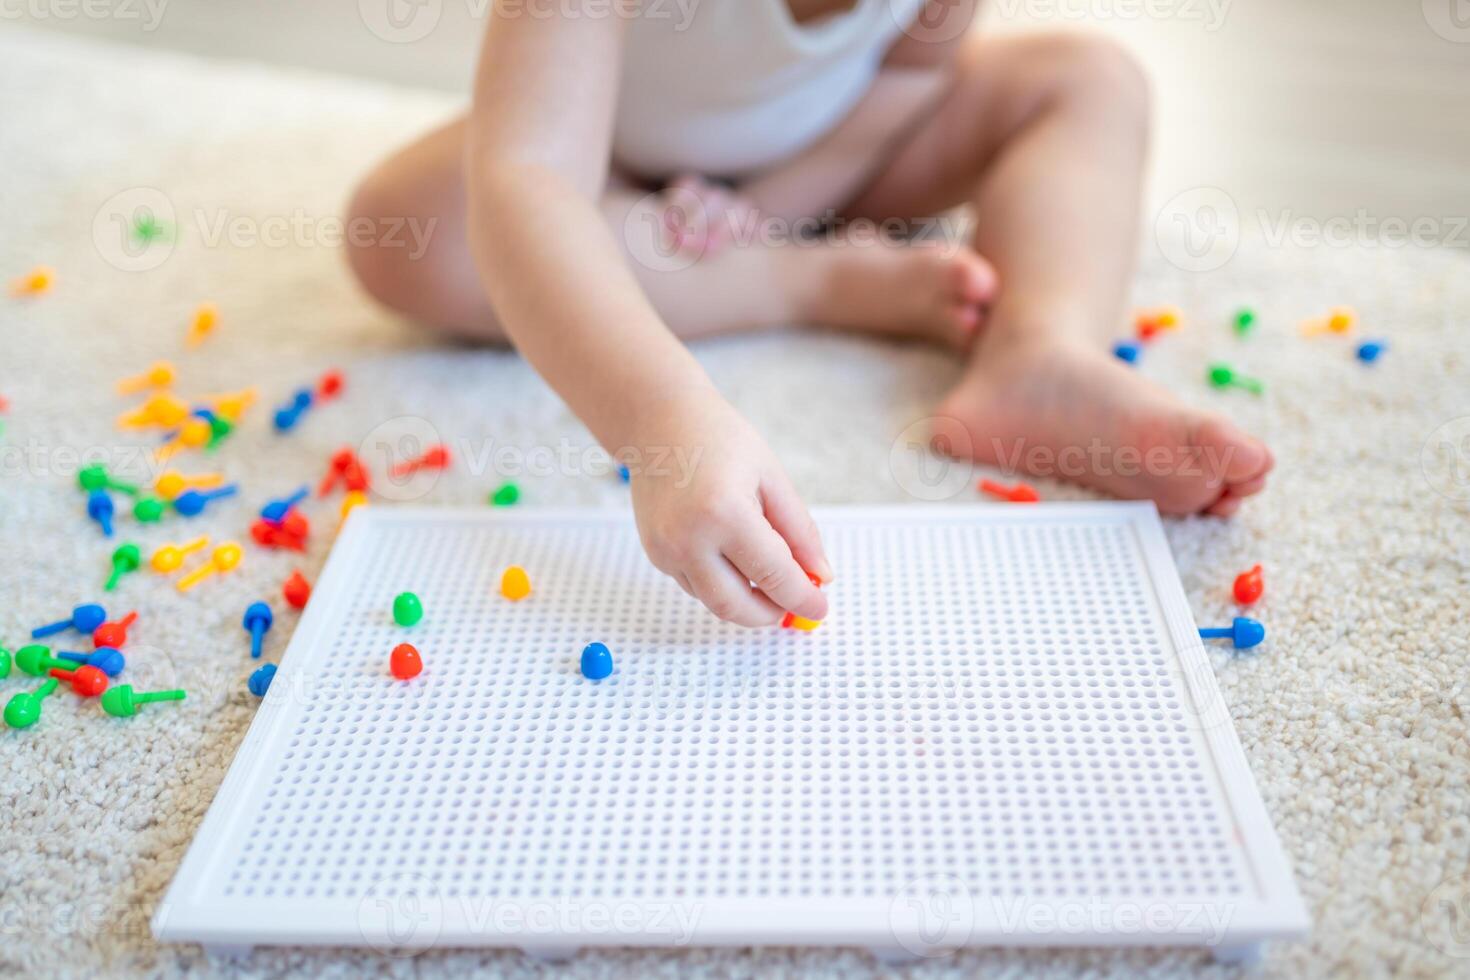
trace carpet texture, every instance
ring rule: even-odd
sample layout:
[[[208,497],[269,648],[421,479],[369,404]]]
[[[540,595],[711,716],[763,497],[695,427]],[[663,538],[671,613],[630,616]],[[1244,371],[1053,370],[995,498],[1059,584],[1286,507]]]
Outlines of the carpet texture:
[[[198,533],[240,538],[259,505],[321,475],[329,453],[346,443],[377,451],[408,433],[435,432],[462,451],[463,465],[407,495],[435,505],[479,505],[503,478],[521,483],[525,505],[626,506],[618,481],[577,471],[590,437],[529,369],[510,353],[453,347],[378,311],[355,291],[331,236],[352,181],[389,147],[456,109],[450,100],[356,83],[98,46],[10,28],[0,38],[1,270],[10,277],[42,262],[57,268],[55,290],[34,300],[0,299],[0,392],[7,396],[0,503],[0,640],[13,649],[32,627],[99,595],[112,547],[85,518],[75,476],[80,458],[141,478],[151,464],[112,422],[125,405],[111,384],[160,357],[177,361],[183,395],[261,385],[264,403],[209,462],[245,488],[202,518],[141,527],[122,517],[120,538],[152,547]],[[1272,444],[1279,463],[1270,488],[1235,520],[1170,520],[1166,528],[1199,621],[1228,621],[1230,577],[1258,561],[1266,565],[1268,643],[1252,656],[1213,655],[1221,687],[1316,924],[1310,941],[1269,947],[1262,975],[1431,976],[1470,972],[1470,744],[1466,625],[1470,615],[1470,482],[1421,459],[1459,449],[1470,410],[1470,278],[1465,255],[1414,249],[1287,249],[1250,241],[1218,272],[1187,275],[1151,253],[1137,282],[1137,302],[1182,305],[1191,324],[1148,351],[1142,369],[1196,401],[1224,408]],[[108,606],[142,613],[126,650],[135,687],[185,686],[190,699],[118,721],[63,691],[49,700],[37,728],[0,735],[0,974],[45,976],[542,975],[548,969],[511,952],[432,951],[406,961],[360,951],[259,950],[238,963],[152,942],[146,922],[177,867],[253,715],[239,615],[250,599],[272,598],[293,565],[315,577],[337,521],[334,504],[308,506],[314,533],[304,558],[248,549],[242,569],[183,597],[145,571],[126,578]],[[906,501],[906,470],[889,464],[892,444],[955,378],[957,366],[937,352],[802,331],[701,344],[697,352],[720,386],[765,434],[810,502]],[[558,971],[570,976],[867,976],[886,972],[860,950],[586,951]],[[911,976],[1163,976],[1232,974],[1196,951],[977,951],[901,968]],[[1298,319],[1345,301],[1393,345],[1381,364],[1365,369],[1342,338],[1302,340]],[[269,431],[268,409],[331,366],[346,372],[344,397],[310,413],[290,438]],[[174,236],[140,250],[115,217],[164,200]],[[1267,379],[1265,398],[1208,389],[1201,365],[1224,358]],[[180,343],[192,309],[207,299],[222,311],[217,335],[193,352]],[[1259,309],[1259,336],[1240,343],[1225,326],[1239,303]],[[296,618],[280,602],[266,655],[279,656]],[[575,461],[523,474],[516,452],[530,465],[565,445]],[[1085,492],[1040,480],[1045,497],[1080,500]],[[0,683],[4,697],[34,685],[14,677]]]

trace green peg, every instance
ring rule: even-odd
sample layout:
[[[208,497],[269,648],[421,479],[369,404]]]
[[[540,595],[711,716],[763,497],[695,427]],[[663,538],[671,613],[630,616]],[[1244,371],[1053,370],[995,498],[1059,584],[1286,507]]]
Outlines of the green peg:
[[[102,693],[101,704],[105,712],[115,717],[130,717],[136,714],[140,705],[151,702],[173,701],[186,699],[186,692],[180,689],[135,693],[131,685],[124,684],[112,687]]]
[[[1248,308],[1242,308],[1236,315],[1234,322],[1234,329],[1237,335],[1244,336],[1248,334],[1253,328],[1256,322],[1256,315],[1254,311]]]
[[[36,723],[40,717],[43,700],[57,689],[59,682],[56,678],[50,678],[42,686],[32,693],[21,692],[14,695],[8,702],[4,710],[4,719],[9,726],[16,729],[26,728]]]
[[[221,416],[214,416],[210,420],[211,435],[205,447],[206,452],[214,450],[233,430],[233,422]]]
[[[0,679],[5,679],[10,675],[12,664],[12,657],[10,651],[0,647]]]
[[[135,496],[139,493],[139,489],[136,485],[116,480],[110,476],[102,464],[94,464],[82,468],[78,473],[78,482],[82,489],[91,492],[102,490],[111,490],[131,496]]]
[[[1210,365],[1207,376],[1210,383],[1217,388],[1236,387],[1244,389],[1258,395],[1263,394],[1265,385],[1259,380],[1241,375],[1227,365],[1220,363]]]
[[[139,521],[145,523],[159,522],[166,510],[166,503],[160,499],[152,497],[145,497],[138,500],[134,506],[133,511],[134,517]]]
[[[167,241],[171,239],[172,233],[168,226],[150,213],[145,213],[136,218],[133,224],[132,231],[135,238],[145,245],[157,240]]]
[[[493,494],[491,498],[491,503],[496,506],[508,506],[516,504],[520,497],[520,491],[516,484],[508,482],[499,487]]]
[[[396,623],[401,626],[410,627],[415,625],[422,619],[424,612],[421,601],[414,593],[404,592],[395,597],[393,604],[393,616]]]
[[[111,559],[112,571],[104,587],[104,591],[112,591],[122,576],[138,569],[141,563],[141,553],[138,545],[131,543],[125,543],[113,552]]]
[[[43,676],[51,669],[73,670],[77,666],[74,662],[51,657],[51,648],[38,644],[32,644],[19,648],[14,655],[15,666],[23,673],[38,677]]]

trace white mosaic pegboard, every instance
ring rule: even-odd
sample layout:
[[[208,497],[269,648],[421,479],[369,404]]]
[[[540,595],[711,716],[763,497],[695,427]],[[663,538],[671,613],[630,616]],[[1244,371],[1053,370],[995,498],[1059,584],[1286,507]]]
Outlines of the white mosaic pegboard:
[[[386,951],[487,944],[555,953],[590,945],[841,944],[923,956],[959,945],[1207,944],[1234,956],[1262,939],[1303,933],[1308,919],[1222,703],[1152,505],[1107,504],[826,509],[816,514],[837,569],[828,621],[814,633],[722,625],[646,562],[629,518],[594,511],[357,509],[343,532],[247,736],[153,923],[157,939],[230,947],[270,944],[372,945]],[[593,639],[608,644],[616,673],[597,684],[579,676],[579,652]],[[405,640],[422,651],[425,673],[405,684],[388,676],[388,651]],[[535,592],[517,604],[498,595],[499,573],[513,563],[528,569]],[[421,596],[427,615],[411,630],[392,623],[391,599],[405,589]]]

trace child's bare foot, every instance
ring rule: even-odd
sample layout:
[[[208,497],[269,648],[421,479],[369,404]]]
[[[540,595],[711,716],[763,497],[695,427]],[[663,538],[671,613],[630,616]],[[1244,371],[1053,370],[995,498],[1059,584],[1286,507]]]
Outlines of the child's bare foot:
[[[1041,476],[1067,478],[1124,498],[1154,500],[1163,513],[1232,515],[1244,498],[1260,491],[1274,462],[1269,449],[1222,417],[1187,406],[1103,352],[1070,340],[1014,338],[988,335],[976,352],[963,380],[941,403],[937,415],[958,421],[970,436],[970,453],[976,460]]]
[[[782,270],[777,273],[789,286],[797,319],[826,326],[924,338],[955,348],[965,348],[973,339],[996,288],[996,276],[991,266],[968,246],[914,243],[787,245]]]

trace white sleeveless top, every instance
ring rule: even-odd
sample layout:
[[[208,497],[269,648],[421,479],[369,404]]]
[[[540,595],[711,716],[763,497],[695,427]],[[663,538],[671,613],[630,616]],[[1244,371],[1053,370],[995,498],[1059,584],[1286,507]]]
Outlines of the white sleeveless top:
[[[660,178],[688,171],[713,176],[744,177],[790,157],[824,135],[853,108],[870,87],[887,51],[916,17],[926,0],[857,0],[854,9],[804,24],[796,24],[786,0],[647,0],[643,13],[629,24],[614,133],[613,160],[643,177]]]

